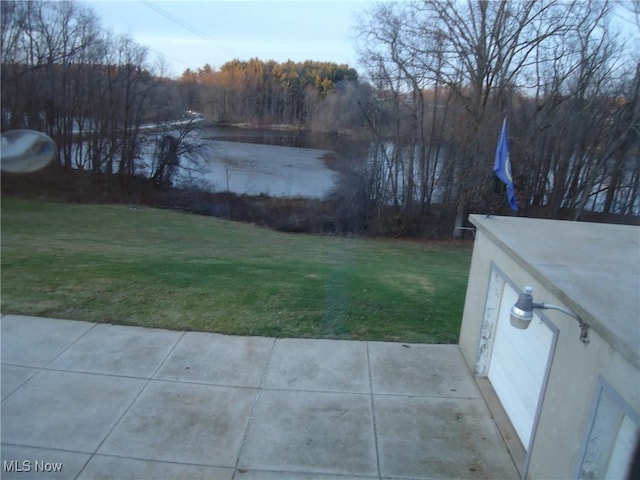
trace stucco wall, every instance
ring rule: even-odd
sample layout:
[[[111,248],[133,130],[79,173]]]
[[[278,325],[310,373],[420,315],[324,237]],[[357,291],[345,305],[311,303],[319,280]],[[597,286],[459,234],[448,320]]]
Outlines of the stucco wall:
[[[559,314],[549,314],[550,319],[560,330],[537,430],[528,471],[530,478],[571,478],[575,476],[582,445],[586,438],[592,418],[590,414],[597,394],[598,379],[600,374],[614,389],[636,412],[640,412],[640,394],[637,383],[640,373],[593,330],[589,332],[590,344],[584,345],[578,339],[578,333],[568,330],[570,318],[565,319]]]
[[[545,315],[559,331],[555,350],[533,444],[529,456],[528,478],[573,478],[576,474],[576,468],[581,459],[581,450],[592,419],[592,406],[598,392],[598,380],[601,375],[636,412],[640,412],[639,370],[620,354],[592,328],[589,332],[590,343],[586,345],[579,340],[580,328],[576,320],[559,312],[546,310]],[[478,359],[481,329],[485,314],[490,276],[493,268],[497,268],[506,278],[521,290],[526,284],[533,287],[535,301],[565,306],[561,301],[550,293],[546,279],[531,273],[524,263],[526,259],[515,258],[480,229],[477,230],[459,342],[462,353],[472,372],[477,375],[484,373],[476,368]]]

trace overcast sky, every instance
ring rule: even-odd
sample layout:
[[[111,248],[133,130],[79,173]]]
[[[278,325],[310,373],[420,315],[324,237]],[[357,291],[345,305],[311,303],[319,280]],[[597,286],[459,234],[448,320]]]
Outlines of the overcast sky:
[[[271,59],[281,62],[290,59],[294,61],[312,60],[345,63],[357,68],[357,57],[353,29],[357,22],[357,15],[365,10],[370,0],[276,1],[234,1],[202,0],[198,1],[144,0],[124,0],[116,1],[90,0],[85,2],[90,5],[101,19],[103,27],[117,34],[128,34],[141,44],[150,48],[152,55],[163,53],[169,65],[170,74],[179,75],[187,68],[196,69],[208,63],[216,68],[235,58],[247,60],[255,56],[265,61]]]

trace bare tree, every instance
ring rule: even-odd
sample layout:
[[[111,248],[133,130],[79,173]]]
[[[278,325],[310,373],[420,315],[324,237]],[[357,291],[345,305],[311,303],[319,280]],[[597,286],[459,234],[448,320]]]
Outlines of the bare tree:
[[[607,28],[613,6],[604,2],[447,1],[391,3],[374,6],[360,24],[363,60],[368,66],[368,75],[381,92],[388,92],[385,102],[379,103],[383,125],[373,125],[376,137],[385,136],[394,152],[399,141],[404,143],[406,155],[391,156],[388,168],[401,172],[402,186],[393,191],[410,195],[399,197],[404,211],[409,212],[417,190],[423,211],[427,209],[436,186],[444,202],[452,203],[456,211],[456,227],[461,226],[469,210],[493,210],[495,182],[492,171],[497,136],[503,117],[509,117],[514,173],[523,207],[537,203],[548,204],[552,215],[561,208],[573,209],[577,218],[589,203],[595,204],[595,192],[612,189],[624,175],[616,175],[629,164],[627,152],[633,143],[637,95],[632,88],[623,88],[621,79],[634,76],[619,54],[613,29]],[[434,101],[424,102],[429,94]]]
[[[170,130],[168,132],[162,129],[157,132],[156,139],[156,148],[153,158],[150,177],[156,186],[160,188],[167,188],[172,186],[179,169],[193,170],[201,168],[196,159],[197,155],[203,148],[205,144],[194,139],[192,134],[198,130],[200,126],[199,119],[192,118],[180,126],[176,134]],[[169,124],[167,128],[172,128]]]
[[[100,28],[97,17],[89,8],[70,1],[52,2],[38,0],[31,2],[2,2],[2,128],[31,128],[47,132],[58,144],[60,164],[65,169],[90,167],[95,174],[112,174],[115,156],[119,156],[117,172],[127,175],[133,175],[139,128],[144,113],[148,92],[152,85],[150,74],[144,67],[147,51],[128,38],[115,39]]]

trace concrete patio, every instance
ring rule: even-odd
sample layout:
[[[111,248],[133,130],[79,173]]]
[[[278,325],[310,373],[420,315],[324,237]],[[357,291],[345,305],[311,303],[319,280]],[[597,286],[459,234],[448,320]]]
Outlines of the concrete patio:
[[[7,315],[1,318],[2,403],[1,432],[2,478],[76,478],[80,479],[127,478],[290,479],[357,479],[519,478],[486,405],[457,345],[422,345],[394,343],[240,337],[204,333],[172,331]],[[35,471],[55,468],[61,462],[61,473]]]

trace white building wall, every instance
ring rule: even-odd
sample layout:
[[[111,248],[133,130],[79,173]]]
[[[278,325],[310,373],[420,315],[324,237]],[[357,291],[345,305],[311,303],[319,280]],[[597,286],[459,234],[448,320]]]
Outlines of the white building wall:
[[[589,330],[590,343],[586,345],[579,340],[580,330],[577,320],[558,312],[545,309],[545,315],[558,330],[558,338],[535,434],[528,460],[527,478],[575,478],[593,419],[593,406],[598,394],[599,378],[603,378],[635,412],[640,412],[640,371],[620,354],[593,329]],[[539,277],[524,259],[515,258],[506,252],[502,246],[478,229],[475,242],[459,342],[462,353],[472,372],[476,375],[487,375],[482,370],[482,356],[488,353],[482,348],[487,340],[481,338],[483,321],[492,315],[485,310],[488,304],[489,286],[492,269],[498,269],[511,282],[521,289],[526,285],[533,287],[535,301],[564,306],[561,301],[550,293],[546,286],[547,280]]]

